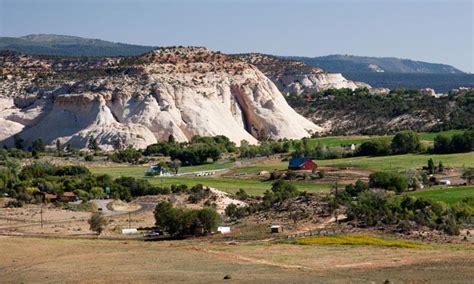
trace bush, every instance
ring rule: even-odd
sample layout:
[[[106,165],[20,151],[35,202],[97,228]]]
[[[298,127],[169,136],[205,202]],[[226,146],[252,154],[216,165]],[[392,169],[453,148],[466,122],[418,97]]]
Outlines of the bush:
[[[142,156],[141,152],[129,146],[127,149],[118,151],[109,156],[109,157],[113,162],[120,163],[138,163],[138,162]]]
[[[210,194],[210,190],[209,188],[205,188],[202,184],[198,184],[190,189],[190,194],[188,198],[188,201],[195,204],[199,202],[204,199],[208,198]]]
[[[94,161],[94,156],[92,155],[86,155],[84,158],[84,160],[90,162]]]
[[[417,133],[412,131],[406,131],[404,132],[400,132],[395,135],[392,140],[391,147],[392,153],[396,154],[400,154],[413,153],[420,151],[421,147],[421,145],[419,137]]]
[[[275,181],[272,185],[271,191],[265,191],[263,198],[263,205],[267,208],[276,203],[281,202],[294,197],[298,196],[299,192],[294,185],[286,181],[280,179],[280,180]]]
[[[376,139],[368,141],[362,143],[358,149],[356,153],[356,155],[361,156],[382,156],[390,154],[390,145],[388,140],[384,139]]]
[[[156,227],[176,237],[183,237],[187,235],[199,235],[203,234],[206,235],[212,232],[217,226],[220,220],[219,214],[213,208],[206,208],[198,210],[194,209],[190,209],[174,208],[171,203],[163,201],[157,204],[154,213],[156,223]]]
[[[369,175],[369,186],[372,188],[379,188],[389,190],[393,190],[399,193],[405,191],[408,187],[408,181],[406,177],[398,173],[392,172],[376,172]]]
[[[100,235],[101,233],[104,229],[107,224],[107,220],[100,214],[102,213],[95,212],[97,213],[93,213],[91,217],[88,221],[88,222],[90,226],[90,230],[96,232]]]
[[[22,201],[18,200],[9,200],[5,205],[4,207],[7,208],[19,208],[24,206],[22,205],[24,205]]]

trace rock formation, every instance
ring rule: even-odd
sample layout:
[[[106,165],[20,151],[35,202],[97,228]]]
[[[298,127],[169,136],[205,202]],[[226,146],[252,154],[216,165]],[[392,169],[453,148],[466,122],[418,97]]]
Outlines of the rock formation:
[[[339,73],[328,73],[319,68],[308,65],[302,62],[263,54],[252,53],[250,54],[233,55],[237,58],[249,64],[254,65],[265,74],[268,78],[272,80],[281,92],[285,94],[312,94],[320,91],[334,88],[337,89],[344,88],[355,89],[361,87],[371,88],[368,84],[348,80]]]
[[[141,148],[173,135],[177,141],[188,141],[195,135],[225,135],[238,144],[243,139],[255,144],[260,136],[267,136],[273,138],[300,138],[322,130],[295,112],[287,103],[275,85],[254,66],[231,57],[202,48],[160,48],[139,57],[103,58],[34,57],[7,52],[0,53],[0,104],[0,141],[12,145],[12,135],[18,133],[28,144],[41,137],[47,144],[53,144],[58,140],[64,145],[69,144],[73,147],[84,148],[91,137],[95,138],[105,150],[124,147],[128,145]]]

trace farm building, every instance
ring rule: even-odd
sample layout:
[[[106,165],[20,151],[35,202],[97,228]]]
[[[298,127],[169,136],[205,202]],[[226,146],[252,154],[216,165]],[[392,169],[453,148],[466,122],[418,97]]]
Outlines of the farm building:
[[[151,165],[145,174],[148,175],[168,176],[169,176],[173,175],[171,173],[167,171],[167,169],[159,165]]]
[[[74,192],[64,192],[57,200],[61,202],[72,202],[76,201],[76,196]]]
[[[289,164],[288,169],[293,170],[312,170],[317,168],[319,166],[318,165],[308,158],[292,158],[289,160]]]
[[[272,225],[271,228],[271,233],[279,233],[283,232],[283,227],[280,225]]]

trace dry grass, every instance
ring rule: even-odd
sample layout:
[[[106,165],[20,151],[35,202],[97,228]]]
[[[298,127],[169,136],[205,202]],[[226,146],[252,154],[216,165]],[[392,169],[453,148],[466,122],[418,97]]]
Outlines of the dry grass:
[[[267,242],[236,242],[231,243],[198,239],[182,241],[149,242],[123,241],[49,239],[0,237],[0,246],[4,257],[0,258],[0,282],[13,283],[28,282],[95,283],[129,282],[140,283],[173,283],[177,282],[208,283],[220,282],[226,274],[232,275],[232,281],[247,283],[365,283],[370,282],[381,283],[387,279],[395,283],[459,282],[474,278],[474,251],[463,249],[467,247],[436,246],[432,249],[405,248],[372,246],[308,246]]]

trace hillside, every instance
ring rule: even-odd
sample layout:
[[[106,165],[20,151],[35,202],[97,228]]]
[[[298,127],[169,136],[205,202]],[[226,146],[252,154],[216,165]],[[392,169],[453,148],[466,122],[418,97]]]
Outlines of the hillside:
[[[302,62],[269,55],[254,53],[249,54],[242,54],[234,55],[234,57],[247,63],[255,66],[274,82],[281,92],[285,94],[313,94],[319,91],[335,88],[334,89],[346,88],[353,89],[364,87],[370,88],[370,86],[364,83],[347,80],[341,73],[328,73],[319,68],[308,65]]]
[[[14,134],[19,134],[27,145],[39,137],[48,144],[59,143],[78,148],[86,147],[90,138],[95,138],[104,149],[120,148],[129,145],[142,148],[173,135],[177,141],[188,141],[195,135],[207,136],[224,135],[237,144],[243,139],[255,144],[261,136],[277,139],[282,138],[301,138],[323,130],[296,113],[287,103],[274,84],[255,67],[223,54],[196,47],[181,48],[161,48],[137,57],[76,58],[72,57],[37,57],[11,52],[0,53],[1,73],[0,90],[0,124],[5,125],[0,132],[0,141],[12,146]]]
[[[429,95],[422,91],[415,90],[399,91],[393,91],[386,95],[371,94],[365,89],[358,89],[354,91],[347,89],[323,91],[311,96],[311,100],[295,95],[287,97],[289,104],[301,114],[317,124],[326,128],[329,133],[340,135],[363,134],[388,134],[403,130],[428,131],[435,131],[453,129],[465,129],[474,126],[474,89],[460,89],[451,91],[449,95],[440,97]]]
[[[151,51],[154,47],[110,42],[97,39],[91,39],[72,36],[41,34],[35,34],[22,37],[0,37],[0,50],[10,50],[29,54],[44,55],[73,56],[133,56],[142,54]]]
[[[420,61],[416,61],[408,59],[403,59],[391,57],[369,57],[346,55],[328,55],[330,56],[314,57],[289,57],[291,58],[299,60],[309,65],[316,66],[331,72],[348,73],[406,73],[451,74],[462,74],[464,72],[452,66],[444,64],[429,63]]]

